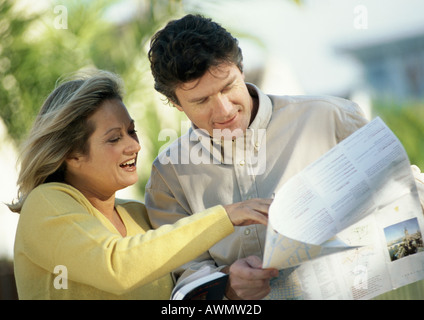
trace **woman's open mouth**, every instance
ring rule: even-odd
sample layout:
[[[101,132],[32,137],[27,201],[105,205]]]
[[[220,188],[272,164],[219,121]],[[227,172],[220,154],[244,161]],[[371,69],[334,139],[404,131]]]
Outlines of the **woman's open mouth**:
[[[136,158],[134,158],[132,159],[127,161],[121,164],[120,163],[120,167],[127,170],[128,171],[133,171],[136,167]]]

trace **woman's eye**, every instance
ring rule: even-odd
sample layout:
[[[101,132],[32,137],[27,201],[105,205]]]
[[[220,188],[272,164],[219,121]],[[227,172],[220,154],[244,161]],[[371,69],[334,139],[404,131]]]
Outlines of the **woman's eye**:
[[[115,143],[117,142],[122,138],[119,137],[114,137],[116,138],[109,139],[110,144],[111,143]]]

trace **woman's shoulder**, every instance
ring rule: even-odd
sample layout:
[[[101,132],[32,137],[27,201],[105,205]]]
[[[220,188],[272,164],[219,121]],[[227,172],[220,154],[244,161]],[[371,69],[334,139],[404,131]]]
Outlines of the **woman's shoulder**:
[[[22,211],[29,207],[32,211],[39,207],[41,208],[46,207],[52,207],[59,208],[64,206],[66,207],[71,204],[78,203],[83,204],[88,201],[82,194],[82,193],[75,188],[65,183],[52,182],[42,184],[33,189],[29,194],[23,205]]]
[[[78,198],[83,196],[81,192],[77,189],[68,184],[64,183],[56,182],[51,182],[47,183],[44,183],[38,186],[31,191],[28,196],[27,200],[35,198],[35,199],[39,199],[41,197],[48,195],[49,197],[54,196],[67,196],[78,197]]]
[[[143,202],[137,200],[131,199],[125,199],[117,198],[115,202],[117,206],[118,205],[119,205],[123,207],[130,212],[137,211],[137,212],[144,211],[142,212],[146,211],[146,208]]]
[[[68,192],[79,192],[77,189],[68,184],[60,182],[46,182],[48,183],[43,183],[39,185],[30,192],[32,193],[36,193],[49,191]]]
[[[150,224],[146,208],[143,202],[137,200],[129,199],[121,199],[117,198],[115,201],[115,205],[116,205],[118,209],[120,207],[124,209],[132,218],[138,225],[142,227],[145,231],[152,228]]]

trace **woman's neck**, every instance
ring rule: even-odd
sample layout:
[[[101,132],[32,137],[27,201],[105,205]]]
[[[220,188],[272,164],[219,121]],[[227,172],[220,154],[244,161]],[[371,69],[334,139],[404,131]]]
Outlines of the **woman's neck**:
[[[115,207],[115,193],[102,191],[83,184],[79,184],[79,183],[68,176],[65,182],[71,185],[82,193],[91,204],[94,207],[108,219],[114,226],[122,236],[126,236],[126,228]]]

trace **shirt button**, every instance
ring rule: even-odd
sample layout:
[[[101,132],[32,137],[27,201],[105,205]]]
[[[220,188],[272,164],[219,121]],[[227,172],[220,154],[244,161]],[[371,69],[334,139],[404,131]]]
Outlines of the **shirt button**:
[[[245,161],[243,160],[242,159],[239,163],[240,166],[244,166],[245,165]]]
[[[250,232],[250,229],[245,229],[244,233],[245,233],[246,236],[250,234],[251,230]]]

